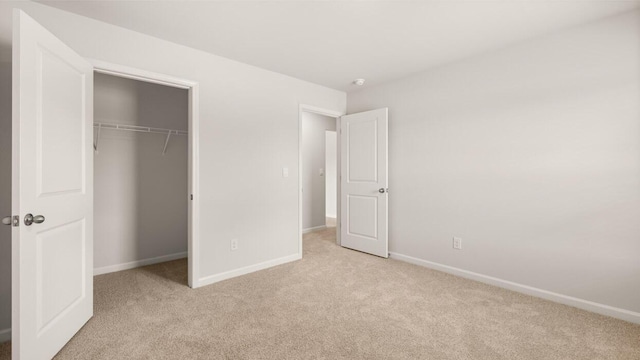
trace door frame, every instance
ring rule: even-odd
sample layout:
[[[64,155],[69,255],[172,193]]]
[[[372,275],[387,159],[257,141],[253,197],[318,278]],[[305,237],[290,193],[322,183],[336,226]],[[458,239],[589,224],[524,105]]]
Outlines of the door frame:
[[[130,79],[173,87],[188,90],[188,175],[188,195],[193,197],[188,203],[188,286],[194,289],[201,286],[200,282],[199,259],[200,239],[199,224],[200,220],[199,191],[199,126],[200,122],[199,115],[199,86],[198,82],[117,64],[95,59],[87,58],[94,68],[94,72]]]
[[[340,222],[341,212],[340,202],[341,188],[340,180],[341,176],[341,160],[340,127],[341,123],[340,118],[347,113],[304,104],[299,104],[298,129],[298,213],[299,257],[302,258],[303,252],[303,226],[302,211],[303,209],[302,178],[302,117],[304,112],[328,116],[336,119],[337,144],[336,155],[337,155],[336,170],[337,183],[336,202],[337,206],[336,223],[336,243],[340,246],[340,234],[341,220]]]

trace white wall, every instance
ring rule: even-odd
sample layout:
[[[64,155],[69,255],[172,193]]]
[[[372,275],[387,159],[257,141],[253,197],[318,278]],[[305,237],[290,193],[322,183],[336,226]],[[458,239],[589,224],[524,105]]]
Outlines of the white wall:
[[[98,152],[94,154],[94,267],[100,272],[118,269],[117,265],[153,258],[187,252],[188,171],[187,136],[171,136],[165,156],[162,151],[166,136],[162,134],[152,134],[105,130],[100,133]],[[188,94],[187,90],[153,84],[96,73],[94,81],[94,121],[99,122],[146,126],[179,130],[188,130]]]
[[[636,321],[640,321],[640,135],[640,12],[636,11],[529,41],[518,45],[433,69],[409,78],[353,93],[348,95],[349,113],[383,107],[390,108],[390,252],[400,254],[634,312]],[[452,248],[452,236],[463,238],[463,249],[459,251]]]
[[[337,131],[325,131],[325,164],[326,188],[325,198],[326,210],[325,208],[326,217],[337,218]]]
[[[303,198],[302,223],[303,229],[309,229],[325,225],[326,218],[325,203],[325,130],[336,130],[336,119],[326,116],[313,113],[302,112],[302,176]],[[320,173],[321,168],[323,172],[322,176]]]
[[[11,146],[12,148],[11,135],[12,118],[11,109],[11,63],[4,63],[0,62],[0,218],[11,215]],[[9,330],[11,326],[11,226],[0,225],[0,342],[8,339],[10,335]]]
[[[83,56],[123,65],[196,81],[200,84],[200,172],[199,177],[200,193],[195,195],[200,208],[200,283],[205,284],[262,267],[296,259],[299,253],[298,222],[298,182],[296,176],[282,177],[282,167],[288,167],[291,174],[298,174],[298,110],[301,103],[338,111],[346,110],[346,97],[344,93],[145,35],[31,2],[2,2],[0,6],[0,21],[11,21],[11,9],[15,6],[22,9]],[[231,252],[230,239],[238,239],[239,249]],[[6,44],[0,44],[0,48],[6,48]]]

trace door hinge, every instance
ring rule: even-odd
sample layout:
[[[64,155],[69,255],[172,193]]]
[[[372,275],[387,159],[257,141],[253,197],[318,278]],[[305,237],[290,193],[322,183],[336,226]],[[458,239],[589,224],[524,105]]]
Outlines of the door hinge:
[[[193,200],[193,194],[190,194],[190,200]]]

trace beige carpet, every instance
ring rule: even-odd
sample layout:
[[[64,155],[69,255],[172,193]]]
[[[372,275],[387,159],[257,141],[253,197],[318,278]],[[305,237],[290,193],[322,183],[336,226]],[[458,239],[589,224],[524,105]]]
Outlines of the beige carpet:
[[[640,326],[613,319],[393,260],[387,260],[337,247],[331,229],[305,235],[303,260],[233,279],[195,290],[186,287],[186,261],[181,260],[95,277],[95,316],[59,354],[57,359],[510,359],[640,359]],[[0,347],[0,353],[6,357],[9,350],[6,344]]]

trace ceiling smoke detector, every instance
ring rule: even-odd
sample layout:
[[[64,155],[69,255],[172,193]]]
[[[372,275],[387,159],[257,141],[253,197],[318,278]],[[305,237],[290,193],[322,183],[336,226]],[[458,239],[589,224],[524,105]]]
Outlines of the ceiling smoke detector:
[[[365,83],[365,79],[355,79],[353,82],[353,84],[358,85],[356,86],[361,86]]]

